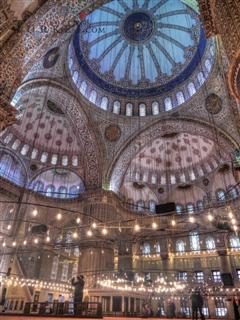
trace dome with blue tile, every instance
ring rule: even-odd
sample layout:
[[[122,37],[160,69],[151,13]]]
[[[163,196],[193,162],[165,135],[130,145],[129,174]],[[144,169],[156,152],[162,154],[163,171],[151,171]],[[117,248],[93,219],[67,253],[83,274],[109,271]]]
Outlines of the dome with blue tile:
[[[87,16],[79,25],[74,35],[73,46],[80,67],[90,80],[99,87],[113,94],[130,98],[139,98],[155,96],[170,91],[188,78],[199,64],[204,54],[206,46],[206,41],[203,30],[200,24],[197,8],[195,1],[167,0],[114,0],[100,7]]]

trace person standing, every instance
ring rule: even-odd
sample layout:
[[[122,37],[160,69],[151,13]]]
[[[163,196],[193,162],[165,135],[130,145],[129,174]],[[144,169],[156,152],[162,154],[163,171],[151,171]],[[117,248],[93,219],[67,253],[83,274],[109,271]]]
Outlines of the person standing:
[[[83,292],[85,281],[84,282],[84,277],[85,276],[81,275],[74,278],[73,278],[71,282],[72,282],[72,286],[76,287],[75,288],[74,293],[74,313],[75,315],[79,314],[82,309]]]
[[[240,318],[239,310],[238,309],[238,305],[235,298],[233,298],[233,307],[235,320],[239,320]]]
[[[197,312],[199,311],[200,316],[201,320],[205,320],[205,317],[202,311],[203,305],[204,305],[204,301],[202,296],[200,292],[201,291],[198,291],[196,297],[197,295]]]

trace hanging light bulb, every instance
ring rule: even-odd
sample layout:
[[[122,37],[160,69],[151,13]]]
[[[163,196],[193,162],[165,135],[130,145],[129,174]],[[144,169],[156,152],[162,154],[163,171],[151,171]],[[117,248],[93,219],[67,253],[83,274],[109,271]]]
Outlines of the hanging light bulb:
[[[171,223],[172,226],[175,226],[176,225],[176,221],[174,220],[172,220]]]
[[[12,246],[15,247],[17,243],[15,242],[17,241],[13,241]]]
[[[23,242],[24,247],[27,243],[27,241],[25,239]]]
[[[238,226],[234,225],[233,228],[234,231],[237,231],[238,230]]]
[[[38,244],[39,241],[38,238],[35,238],[34,241],[35,244]]]
[[[75,240],[78,236],[78,233],[75,231],[72,235]]]
[[[230,210],[228,214],[229,218],[232,219],[233,218],[233,214],[231,210]]]
[[[60,213],[58,213],[56,217],[56,218],[59,222],[62,218],[62,214]]]
[[[158,226],[156,222],[154,220],[152,223],[152,229],[157,229]]]
[[[90,229],[87,231],[87,236],[90,237],[94,234],[93,233]]]
[[[234,226],[237,222],[236,219],[232,218],[234,219],[231,219],[231,222]]]
[[[190,223],[194,223],[195,222],[195,218],[191,216],[190,218],[189,216],[189,221]]]
[[[210,212],[208,215],[208,219],[210,222],[213,221],[214,218],[212,214]]]
[[[38,213],[37,209],[34,209],[32,212],[32,214],[35,218],[38,214]]]
[[[11,228],[12,228],[10,224],[7,225],[7,230],[11,230]]]
[[[6,246],[5,240],[2,244],[3,247],[7,247]]]
[[[50,242],[51,238],[50,240],[50,236],[47,236],[46,238],[46,242]]]
[[[91,226],[94,230],[95,229],[97,228],[97,225],[94,221]]]
[[[134,231],[139,232],[141,228],[139,224],[137,222],[134,226]]]
[[[81,223],[81,219],[79,217],[76,219],[76,223],[79,224]]]
[[[102,229],[102,234],[105,235],[109,232],[108,231],[105,227]]]

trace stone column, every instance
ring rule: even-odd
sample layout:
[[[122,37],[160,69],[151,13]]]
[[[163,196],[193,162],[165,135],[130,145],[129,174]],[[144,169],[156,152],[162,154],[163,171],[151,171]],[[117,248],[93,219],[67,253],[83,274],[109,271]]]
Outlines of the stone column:
[[[228,81],[229,87],[232,94],[240,102],[240,1],[236,0],[199,0],[199,6],[207,37],[218,34],[221,36],[222,43],[225,49],[227,56],[229,60]]]

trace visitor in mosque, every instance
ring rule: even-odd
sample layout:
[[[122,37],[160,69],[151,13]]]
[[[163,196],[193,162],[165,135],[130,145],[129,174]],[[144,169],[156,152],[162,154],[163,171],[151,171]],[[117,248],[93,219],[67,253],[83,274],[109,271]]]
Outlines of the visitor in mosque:
[[[167,309],[167,316],[170,318],[175,318],[176,316],[176,306],[174,302],[172,301],[171,300],[168,304]]]
[[[232,301],[233,305],[234,314],[235,320],[239,320],[240,318],[239,308],[239,304],[237,302],[235,296]]]
[[[83,274],[72,279],[71,284],[72,282],[72,286],[74,286],[74,297],[73,302],[74,300],[74,314],[80,314],[82,310],[82,306],[83,294],[84,285],[85,283]]]
[[[199,290],[197,289],[195,289],[191,296],[192,306],[192,319],[194,320],[198,320],[198,312],[199,312],[201,320],[204,320],[205,318],[202,311],[203,305],[204,303],[203,298]]]

